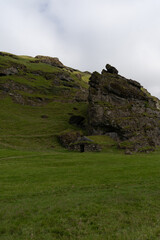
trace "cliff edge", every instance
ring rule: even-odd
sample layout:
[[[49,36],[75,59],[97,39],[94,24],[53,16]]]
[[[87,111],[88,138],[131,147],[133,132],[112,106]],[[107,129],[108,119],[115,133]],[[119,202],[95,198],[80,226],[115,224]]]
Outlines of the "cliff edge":
[[[107,70],[103,70],[101,74],[94,72],[91,76],[89,84],[89,95],[88,99],[89,103],[88,114],[88,130],[89,134],[94,135],[108,135],[117,140],[120,148],[126,149],[126,153],[137,152],[147,152],[155,149],[155,147],[160,145],[160,111],[158,107],[159,103],[157,99],[153,97],[136,81],[129,79],[127,79],[119,75],[117,69],[108,64],[106,66]]]

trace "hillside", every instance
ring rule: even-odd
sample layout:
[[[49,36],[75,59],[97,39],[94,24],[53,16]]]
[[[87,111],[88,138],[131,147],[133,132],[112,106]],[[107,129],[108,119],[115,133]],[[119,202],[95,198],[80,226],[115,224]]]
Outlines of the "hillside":
[[[34,58],[26,56],[18,56],[11,54],[1,52],[0,55],[0,112],[0,132],[1,130],[0,143],[1,147],[9,147],[17,149],[28,149],[33,150],[39,149],[43,150],[57,148],[61,148],[56,136],[65,130],[69,130],[80,129],[76,126],[69,124],[69,118],[74,114],[86,117],[88,90],[88,84],[90,73],[85,73],[65,66],[56,58],[38,56]]]
[[[159,100],[153,97],[137,82],[120,76],[115,68],[111,67],[101,73],[82,72],[66,66],[56,58],[40,56],[35,57],[19,56],[0,52],[0,177],[0,240],[24,240],[28,239],[37,240],[100,240],[104,239],[111,240],[148,240],[152,239],[156,240],[160,238],[159,216],[160,200],[159,196],[160,176],[160,151],[151,152],[159,145],[159,125],[160,121]],[[81,146],[95,152],[78,153]],[[122,149],[125,149],[126,155]]]
[[[157,146],[160,146],[160,119],[159,100],[149,94],[138,82],[125,78],[118,74],[118,70],[108,64],[106,66],[107,70],[103,70],[101,74],[96,72],[92,73],[80,71],[66,66],[56,57],[38,56],[34,57],[22,56],[18,56],[8,53],[0,52],[0,129],[1,133],[0,140],[0,146],[20,150],[58,150],[64,147],[70,150],[83,151],[103,151],[114,150],[115,148],[125,149],[126,153],[130,154],[133,152],[147,152],[155,150]]]

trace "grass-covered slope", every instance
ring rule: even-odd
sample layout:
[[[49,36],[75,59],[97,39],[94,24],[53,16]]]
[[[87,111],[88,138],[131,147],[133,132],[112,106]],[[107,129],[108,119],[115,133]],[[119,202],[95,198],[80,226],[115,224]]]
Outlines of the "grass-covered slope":
[[[145,155],[141,154],[125,155],[114,148],[116,143],[107,136],[89,136],[93,141],[100,144],[104,150],[100,153],[87,153],[69,152],[60,146],[57,137],[60,133],[80,130],[77,126],[69,124],[69,120],[72,115],[78,115],[86,117],[88,105],[86,99],[88,84],[89,72],[85,73],[63,66],[55,58],[55,62],[49,59],[50,64],[46,63],[46,59],[17,56],[0,52],[0,240],[106,240],[160,240],[159,212],[160,206],[159,194],[160,190],[160,155],[159,151]]]
[[[5,147],[9,147],[17,149],[26,149],[31,150],[35,149],[39,150],[54,149],[58,147],[57,135],[61,132],[68,129],[79,129],[76,127],[69,124],[69,119],[73,114],[76,115],[86,116],[88,103],[87,102],[89,73],[81,72],[63,65],[59,67],[54,62],[45,62],[40,59],[24,56],[18,56],[1,52],[0,55],[0,134],[0,146]]]

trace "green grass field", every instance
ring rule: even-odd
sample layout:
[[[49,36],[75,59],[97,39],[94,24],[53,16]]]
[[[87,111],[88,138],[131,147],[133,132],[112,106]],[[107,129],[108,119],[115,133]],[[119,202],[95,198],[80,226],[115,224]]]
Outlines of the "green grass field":
[[[127,156],[119,152],[107,153],[77,153],[61,151],[59,152],[28,152],[13,150],[6,150],[0,149],[0,240],[26,240],[30,239],[39,240],[74,240],[78,239],[85,240],[101,240],[105,239],[112,240],[147,240],[160,239],[160,153],[158,152],[146,155],[137,155]]]

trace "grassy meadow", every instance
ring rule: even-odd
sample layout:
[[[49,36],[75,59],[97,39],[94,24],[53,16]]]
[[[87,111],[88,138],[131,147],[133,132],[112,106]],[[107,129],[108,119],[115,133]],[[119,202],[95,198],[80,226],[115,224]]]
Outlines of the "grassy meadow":
[[[28,240],[28,239],[41,240],[45,239],[52,240],[73,240],[77,239],[84,240],[101,240],[105,239],[112,240],[148,240],[160,238],[160,153],[158,152],[146,155],[137,155],[127,156],[119,152],[91,153],[77,153],[61,151],[59,152],[34,152],[0,149],[0,239],[5,240]]]

